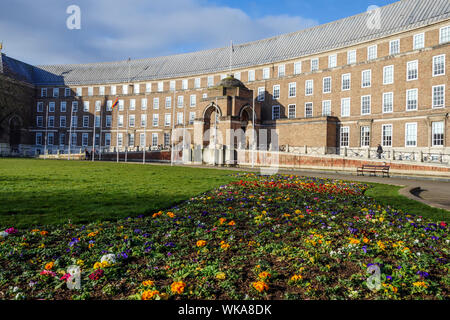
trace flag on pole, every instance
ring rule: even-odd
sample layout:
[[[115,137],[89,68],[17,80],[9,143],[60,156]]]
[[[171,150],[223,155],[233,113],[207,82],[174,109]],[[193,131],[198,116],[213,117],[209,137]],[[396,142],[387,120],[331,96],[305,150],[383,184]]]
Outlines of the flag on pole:
[[[117,96],[112,105],[112,110],[117,106],[118,102],[118,98]]]

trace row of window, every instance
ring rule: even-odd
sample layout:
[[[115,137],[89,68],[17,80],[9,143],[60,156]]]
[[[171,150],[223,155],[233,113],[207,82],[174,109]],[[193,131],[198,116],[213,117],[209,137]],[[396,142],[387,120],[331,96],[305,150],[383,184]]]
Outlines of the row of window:
[[[445,54],[433,57],[433,76],[438,76],[445,75]],[[418,60],[407,62],[407,72],[406,77],[407,81],[419,80],[419,65]],[[383,85],[389,85],[394,83],[394,65],[383,67]],[[362,71],[361,77],[361,88],[370,88],[372,85],[372,69]],[[341,91],[347,91],[351,89],[351,73],[341,75]],[[332,77],[324,77],[322,81],[322,93],[326,94],[332,92]],[[305,80],[305,96],[310,96],[314,94],[314,80]],[[288,83],[288,98],[295,98],[297,94],[297,82]],[[275,100],[280,98],[280,85],[273,85],[273,99]],[[264,101],[266,89],[265,87],[258,87],[258,101]]]
[[[445,85],[433,86],[432,97],[432,108],[441,108],[445,107]],[[414,111],[418,110],[418,101],[419,97],[418,93],[418,89],[410,89],[406,91],[406,111]],[[388,92],[383,94],[382,101],[382,113],[392,113],[394,109],[394,92]],[[370,115],[372,112],[372,95],[366,95],[361,97],[361,115]],[[349,117],[351,108],[351,98],[341,98],[341,110],[340,117]],[[332,116],[331,107],[331,100],[322,100],[322,116]],[[305,118],[313,117],[313,102],[307,102],[305,105]],[[280,119],[281,115],[280,106],[275,104],[272,108],[272,120]],[[287,114],[288,118],[296,118],[296,104],[289,104]]]
[[[59,133],[59,139],[58,143],[55,139],[57,135],[53,132],[47,133],[47,138],[45,142],[45,134],[41,132],[37,132],[35,141],[38,146],[46,144],[46,145],[51,146],[57,145],[64,146],[66,145],[66,133]],[[89,133],[81,133],[81,146],[86,147],[92,145],[92,141],[90,141],[89,137]],[[111,133],[104,133],[104,144],[103,146],[107,147],[111,146]],[[146,147],[146,133],[139,133],[139,146]],[[158,133],[152,133],[151,139],[151,144],[154,148],[158,146]],[[128,147],[135,147],[135,134],[128,134]],[[117,146],[124,146],[124,133],[118,133],[117,138]],[[78,133],[72,133],[72,138],[70,143],[73,147],[78,145]],[[170,133],[164,133],[164,146],[168,146],[170,143]],[[100,146],[100,134],[95,134],[95,146]]]
[[[197,107],[197,95],[190,95],[190,107]],[[177,108],[182,108],[185,106],[184,101],[184,96],[178,96],[177,103]],[[129,99],[129,110],[136,110],[136,99]],[[60,112],[67,112],[67,101],[60,101]],[[90,112],[90,101],[83,101],[83,112]],[[56,106],[56,102],[48,102],[48,112],[55,112]],[[148,100],[144,97],[141,101],[141,110],[147,110],[148,104]],[[166,97],[165,102],[165,108],[167,109],[172,107],[172,97]],[[37,103],[37,112],[44,112],[44,102],[41,101]],[[153,99],[153,109],[159,109],[160,101],[157,97]],[[118,107],[119,111],[123,111],[125,106],[125,100],[118,100]],[[95,101],[95,112],[100,112],[102,105],[102,101]],[[113,100],[107,100],[106,107],[106,111],[112,111]],[[72,112],[78,112],[78,101],[72,101]],[[204,94],[203,98],[208,98]]]
[[[420,33],[413,36],[413,50],[419,50],[425,48],[425,33]],[[446,26],[440,29],[439,44],[450,42],[450,26]],[[389,55],[395,55],[400,53],[400,38],[389,42]],[[378,59],[378,45],[372,45],[367,48],[367,61]],[[357,62],[356,50],[351,50],[347,52],[347,64],[351,65]],[[313,72],[320,70],[319,62],[319,58],[314,58],[310,60],[310,71]],[[328,55],[328,68],[332,68],[337,67],[337,54]],[[302,61],[294,63],[294,75],[302,73]],[[262,80],[270,79],[270,68],[267,67],[262,69]],[[286,74],[286,66],[283,64],[278,66],[278,77],[284,77]],[[256,81],[255,69],[248,71],[248,82]],[[180,81],[182,90],[189,90],[188,80],[185,79]],[[194,78],[194,89],[201,89],[201,78]],[[214,80],[214,76],[207,76],[207,86],[211,87],[215,85]],[[157,92],[164,92],[164,81],[157,82]],[[133,89],[131,93],[140,94],[140,84],[130,86]],[[176,81],[172,79],[169,83],[169,90],[174,91],[176,87]],[[122,94],[129,94],[129,89],[130,85],[126,84],[122,86]],[[117,86],[114,85],[110,87],[110,95],[117,95]],[[64,93],[65,97],[73,95],[70,88],[64,88]],[[82,87],[77,87],[76,92],[76,96],[83,96]],[[100,86],[98,95],[105,95],[105,86]],[[94,87],[88,87],[88,96],[94,96]],[[47,97],[47,88],[41,88],[41,97]],[[53,88],[53,97],[59,97],[59,88]],[[145,91],[152,92],[152,83],[147,83]],[[240,80],[242,74],[238,72],[233,75]],[[225,78],[225,75],[221,75],[221,79]]]
[[[444,146],[444,140],[445,132],[444,121],[440,121],[436,122],[432,122],[432,147],[440,147]],[[405,147],[417,147],[417,123],[406,123],[404,128],[405,132]],[[384,147],[393,147],[393,124],[383,124],[381,130],[381,145]],[[369,147],[371,140],[371,130],[370,126],[360,126],[360,147]],[[340,147],[349,147],[350,141],[350,127],[346,126],[340,127]]]
[[[136,127],[136,115],[128,115],[128,127]],[[175,115],[177,116],[176,123],[178,125],[184,125],[184,112],[179,112]],[[55,116],[48,116],[47,121],[47,127],[52,128],[56,127],[55,120]],[[63,128],[67,128],[67,123],[66,116],[59,116],[59,127]],[[89,128],[90,124],[90,116],[82,116],[82,127]],[[102,127],[102,120],[101,116],[97,115],[94,118],[94,126],[98,128]],[[147,114],[142,114],[140,118],[140,127],[147,127]],[[43,116],[36,116],[36,127],[44,127],[44,120]],[[78,127],[78,116],[72,116],[69,126],[74,128]],[[112,123],[112,116],[108,114],[105,118],[105,123],[104,127],[111,127]],[[153,114],[152,125],[155,127],[159,126],[159,114]],[[172,114],[165,114],[164,121],[164,126],[170,126]],[[189,112],[189,124],[193,124],[196,117],[196,112]],[[124,116],[119,114],[118,119],[118,127],[124,127]]]

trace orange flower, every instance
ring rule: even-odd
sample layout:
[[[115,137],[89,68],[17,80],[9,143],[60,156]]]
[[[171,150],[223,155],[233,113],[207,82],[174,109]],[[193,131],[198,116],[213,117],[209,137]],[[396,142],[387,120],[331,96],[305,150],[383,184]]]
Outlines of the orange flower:
[[[48,231],[42,231],[41,230],[40,235],[44,236],[48,235]]]
[[[145,280],[147,281],[143,281],[142,284],[144,286],[148,286],[150,287],[154,285],[154,282],[150,280]]]
[[[171,286],[171,289],[172,293],[178,294],[182,294],[186,285],[184,282],[180,281],[178,282],[173,282]]]
[[[220,224],[222,225],[226,220],[226,218],[220,218],[219,221]]]
[[[253,288],[257,290],[257,291],[261,293],[262,292],[269,289],[268,285],[265,282],[261,281],[256,281],[258,282],[253,282],[252,284]]]
[[[161,211],[158,212],[153,214],[152,217],[155,218],[163,214],[162,213]]]
[[[176,215],[172,212],[167,212],[167,214],[170,218],[174,218],[175,216]]]
[[[272,275],[268,272],[264,272],[266,271],[259,273],[259,275],[258,275],[260,279],[265,280],[266,278],[270,278],[271,276]]]
[[[235,222],[233,221],[231,221],[227,224],[230,226],[234,226],[235,224]]]
[[[46,264],[45,267],[46,270],[51,270],[53,268],[54,264],[54,262],[50,262]]]
[[[297,274],[293,275],[290,279],[291,281],[296,282],[300,280],[302,280],[303,277],[300,275],[295,275]]]
[[[220,243],[222,249],[226,250],[231,246],[223,241]]]
[[[206,245],[206,241],[204,240],[198,240],[196,244],[198,248],[199,247],[204,247]]]
[[[142,300],[149,300],[153,299],[153,297],[160,294],[159,291],[155,290],[147,290],[142,293]]]

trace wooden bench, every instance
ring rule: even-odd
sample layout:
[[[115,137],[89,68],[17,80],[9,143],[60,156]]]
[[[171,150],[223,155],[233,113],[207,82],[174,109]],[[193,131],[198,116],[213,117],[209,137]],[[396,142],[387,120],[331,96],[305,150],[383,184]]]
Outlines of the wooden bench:
[[[370,174],[371,175],[376,176],[377,172],[383,173],[382,174],[382,176],[385,177],[390,177],[389,170],[390,170],[390,166],[382,165],[364,165],[361,167],[357,168],[357,173],[358,177],[360,175],[364,176],[364,174],[365,172]]]

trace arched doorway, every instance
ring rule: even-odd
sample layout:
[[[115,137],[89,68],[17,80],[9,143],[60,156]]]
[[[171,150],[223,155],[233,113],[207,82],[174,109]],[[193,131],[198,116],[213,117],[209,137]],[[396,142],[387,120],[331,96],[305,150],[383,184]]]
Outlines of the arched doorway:
[[[217,136],[215,130],[219,125],[221,115],[222,117],[222,112],[219,106],[214,103],[212,103],[205,109],[203,117],[203,146],[206,147],[210,145],[214,144],[215,139]]]
[[[249,132],[248,130],[255,129],[255,126],[254,121],[255,119],[256,122],[256,114],[254,119],[253,118],[253,110],[251,106],[247,105],[241,109],[239,116],[241,128],[245,136],[245,148],[248,149],[251,147],[251,144],[256,137],[256,132],[252,131]]]
[[[11,152],[19,152],[19,146],[21,143],[21,123],[20,119],[16,116],[10,119],[9,126],[9,142],[11,150]]]

